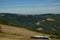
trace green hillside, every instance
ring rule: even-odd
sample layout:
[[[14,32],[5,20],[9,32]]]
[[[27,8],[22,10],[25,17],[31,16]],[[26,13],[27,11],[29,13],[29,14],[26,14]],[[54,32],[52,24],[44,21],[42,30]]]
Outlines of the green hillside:
[[[0,13],[0,24],[3,24],[8,25],[21,27],[21,26],[30,30],[32,30],[38,32],[49,34],[53,35],[51,34],[56,35],[60,36],[60,14],[46,14],[34,15],[22,15],[18,14],[6,13]]]

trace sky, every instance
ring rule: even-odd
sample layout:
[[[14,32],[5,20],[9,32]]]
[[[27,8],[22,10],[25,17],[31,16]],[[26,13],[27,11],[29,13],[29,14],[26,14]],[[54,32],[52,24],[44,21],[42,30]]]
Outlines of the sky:
[[[60,13],[60,0],[0,0],[0,13],[10,13],[23,14],[37,14],[50,13]]]

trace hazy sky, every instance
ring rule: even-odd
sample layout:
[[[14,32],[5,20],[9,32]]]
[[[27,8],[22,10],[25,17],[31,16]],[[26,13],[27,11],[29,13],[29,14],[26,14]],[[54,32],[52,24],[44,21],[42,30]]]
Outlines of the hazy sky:
[[[60,0],[0,0],[0,13],[13,13],[26,14],[35,14],[48,13],[60,13]]]

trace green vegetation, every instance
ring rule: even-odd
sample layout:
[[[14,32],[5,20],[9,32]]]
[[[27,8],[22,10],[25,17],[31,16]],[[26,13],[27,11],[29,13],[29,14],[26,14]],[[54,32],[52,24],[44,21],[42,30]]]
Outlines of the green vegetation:
[[[35,15],[21,15],[17,14],[5,13],[0,13],[0,24],[11,25],[11,26],[22,27],[26,28],[33,31],[44,33],[52,35],[56,35],[60,37],[60,14],[47,14]],[[37,30],[37,28],[43,28],[43,30]],[[37,22],[39,22],[39,25],[36,25]],[[3,15],[3,16],[2,17],[2,15]]]

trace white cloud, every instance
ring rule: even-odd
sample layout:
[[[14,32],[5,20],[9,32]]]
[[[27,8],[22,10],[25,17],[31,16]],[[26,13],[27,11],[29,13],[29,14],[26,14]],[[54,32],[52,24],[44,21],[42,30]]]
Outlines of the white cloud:
[[[60,7],[35,7],[37,8],[33,7],[35,8],[12,8],[4,9],[0,9],[0,13],[13,13],[26,14],[33,14],[46,13],[60,13],[59,9],[60,11]]]

